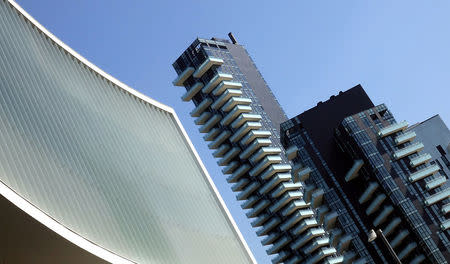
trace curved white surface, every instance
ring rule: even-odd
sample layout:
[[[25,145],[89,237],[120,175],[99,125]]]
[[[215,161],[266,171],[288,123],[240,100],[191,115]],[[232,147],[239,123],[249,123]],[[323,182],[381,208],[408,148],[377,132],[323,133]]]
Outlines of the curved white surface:
[[[0,161],[7,165],[0,168],[1,194],[31,216],[73,243],[106,260],[115,263],[177,263],[182,259],[195,264],[195,259],[215,259],[219,253],[225,262],[226,256],[247,259],[241,263],[256,262],[173,109],[154,100],[132,89],[101,70],[56,38],[12,0],[8,0],[4,5],[10,4],[27,24],[12,16],[7,9],[0,9],[0,25],[17,25],[18,29],[4,33],[7,38],[0,39],[0,51],[6,61],[6,89],[11,88],[3,96],[0,109],[0,143],[6,146],[6,151],[0,150]],[[116,88],[131,95],[132,99],[122,94]]]

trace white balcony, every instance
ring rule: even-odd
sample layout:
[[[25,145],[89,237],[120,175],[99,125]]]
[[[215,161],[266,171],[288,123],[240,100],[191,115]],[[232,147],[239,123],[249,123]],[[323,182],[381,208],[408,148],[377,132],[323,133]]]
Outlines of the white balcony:
[[[188,67],[171,83],[176,86],[183,86],[183,84],[186,80],[186,79],[190,77],[194,71],[194,68],[192,67]]]
[[[359,199],[359,203],[362,204],[369,200],[372,196],[375,191],[378,187],[379,186],[378,183],[375,182],[371,182]]]
[[[248,145],[240,155],[241,160],[242,159],[246,159],[261,147],[269,146],[273,142],[269,139],[265,138],[257,138],[257,139],[253,141],[250,145]]]
[[[291,171],[292,176],[294,177],[300,170],[301,168],[302,170],[303,166],[301,163],[294,163],[293,167]]]
[[[317,208],[318,206],[322,204],[324,192],[322,189],[318,189],[312,193],[311,204],[311,205],[313,208]]]
[[[226,89],[240,89],[242,88],[242,84],[238,82],[228,81],[223,81],[212,91],[213,95],[218,96],[222,94]]]
[[[409,235],[409,231],[405,229],[401,231],[400,231],[397,235],[390,243],[391,247],[394,248],[395,248],[400,245],[403,240]]]
[[[247,133],[251,130],[256,130],[261,128],[262,126],[260,122],[247,122],[239,128],[231,137],[230,139],[232,142],[236,142],[239,140]]]
[[[223,157],[223,156],[230,148],[231,147],[227,144],[224,144],[220,146],[217,150],[213,152],[213,156],[217,158],[222,157]]]
[[[352,236],[350,234],[346,234],[341,238],[337,247],[337,250],[341,253],[348,249],[349,246],[352,239]]]
[[[190,112],[190,115],[193,117],[197,117],[201,115],[212,103],[213,102],[212,99],[208,98],[206,98]]]
[[[334,256],[336,257],[331,257],[326,259],[324,262],[324,264],[340,264],[344,262],[344,256]]]
[[[269,220],[266,224],[263,225],[263,228],[262,228],[256,232],[258,236],[262,236],[267,234],[267,233],[278,225],[281,221],[278,217],[273,217],[273,218]]]
[[[394,140],[397,146],[398,145],[399,145],[409,141],[411,141],[416,137],[416,133],[414,131],[410,131],[403,134],[397,136]]]
[[[233,184],[231,188],[233,192],[237,192],[242,190],[250,181],[246,178],[241,178],[241,179],[234,184]]]
[[[422,263],[425,259],[425,256],[422,254],[420,254],[420,255],[414,258],[409,264],[418,264]]]
[[[450,203],[446,203],[448,204],[443,205],[441,211],[443,214],[446,214],[450,212]]]
[[[311,228],[316,227],[319,225],[316,220],[315,218],[306,218],[308,219],[303,219],[295,228],[291,230],[291,233],[296,236]]]
[[[324,225],[327,230],[328,230],[334,227],[338,216],[338,213],[335,211],[333,211],[325,215],[324,221]]]
[[[211,149],[217,149],[230,135],[231,137],[231,132],[226,130],[224,131],[223,131],[217,136],[215,140],[208,144],[208,147]]]
[[[255,220],[251,222],[252,227],[257,227],[261,226],[272,217],[268,214],[262,214],[258,216]]]
[[[248,198],[260,185],[260,183],[255,181],[254,181],[249,185],[240,193],[236,196],[237,200],[244,200]]]
[[[223,112],[227,112],[231,110],[237,105],[250,105],[252,101],[251,100],[251,99],[240,97],[231,97],[227,102],[221,109]]]
[[[408,256],[415,248],[416,250],[417,244],[418,243],[413,242],[411,243],[409,243],[400,253],[399,251],[398,257],[401,261],[402,260]]]
[[[296,175],[294,175],[293,180],[295,182],[302,182],[306,181],[309,177],[309,176],[312,171],[309,167],[304,167],[300,169]]]
[[[220,58],[208,57],[198,68],[193,74],[193,75],[195,78],[199,78],[214,65],[221,65],[225,62]]]
[[[413,144],[406,147],[398,150],[394,152],[393,157],[397,160],[410,155],[414,153],[416,153],[420,151],[424,148],[424,145],[421,143],[415,143],[417,144]]]
[[[302,250],[305,254],[311,254],[316,250],[319,248],[324,247],[329,245],[329,238],[327,237],[321,237],[315,239],[307,246]],[[314,261],[313,263],[315,263]]]
[[[412,182],[422,179],[428,176],[432,175],[438,171],[439,171],[440,167],[438,165],[434,164],[432,165],[427,167],[411,174],[410,173],[409,180]]]
[[[260,121],[262,118],[262,116],[258,114],[242,113],[241,113],[237,119],[235,119],[231,125],[231,127],[236,129],[240,127],[244,122],[251,121]]]
[[[310,208],[309,204],[307,203],[302,199],[297,199],[292,201],[281,211],[281,212],[283,216],[287,216],[300,209],[309,208]]]
[[[274,198],[276,198],[282,195],[286,192],[292,190],[300,190],[300,189],[302,186],[302,184],[300,183],[286,182],[281,183],[283,184],[278,185],[276,189],[271,193],[271,197]]]
[[[289,159],[287,160],[292,160],[297,157],[298,150],[297,146],[293,145],[289,147],[286,151],[286,157]]]
[[[304,197],[305,201],[309,203],[311,200],[312,194],[315,189],[316,191],[316,189],[315,185],[311,184],[309,184],[305,186],[304,191]]]
[[[446,183],[446,177],[440,175],[434,179],[426,183],[426,189],[429,190],[436,188],[440,186],[441,186]]]
[[[240,144],[244,146],[249,144],[251,142],[256,138],[268,138],[271,136],[271,132],[270,131],[260,130],[251,130],[240,142]]]
[[[238,161],[234,161],[229,164],[229,165],[222,169],[222,173],[226,175],[229,174],[233,173],[234,170],[239,167],[240,163]]]
[[[255,196],[253,196],[249,198],[248,197],[247,201],[245,201],[242,205],[241,203],[241,208],[244,209],[248,209],[252,207],[259,199],[261,197]]]
[[[210,93],[220,82],[224,81],[228,81],[232,80],[233,76],[231,74],[223,73],[217,73],[208,83],[202,90],[204,94]]]
[[[450,228],[450,219],[447,219],[443,221],[440,226],[443,231],[444,231]]]
[[[324,219],[325,215],[329,210],[329,208],[325,205],[323,205],[319,207],[316,210],[316,218],[320,224],[323,224]]]
[[[292,167],[288,164],[274,164],[270,166],[259,176],[259,177],[264,180],[268,180],[270,177],[276,173],[283,172],[288,172],[291,168]]]
[[[308,218],[314,215],[314,213],[311,209],[307,208],[309,209],[305,209],[299,210],[297,211],[293,214],[286,220],[284,220],[283,224],[280,225],[280,229],[284,231],[286,231],[296,224],[301,220],[305,218]]]
[[[425,199],[425,204],[428,206],[432,205],[438,202],[448,198],[450,197],[450,188],[448,188],[444,190],[439,192],[432,195],[431,195]]]
[[[203,84],[199,82],[198,82],[192,86],[181,98],[184,101],[189,101],[203,88]]]
[[[427,153],[425,153],[413,158],[411,158],[409,163],[411,167],[416,167],[422,164],[424,164],[431,160],[431,155]]]
[[[330,236],[330,245],[335,246],[337,246],[338,242],[339,242],[340,238],[342,235],[342,230],[337,228],[330,231],[329,230]]]
[[[379,194],[372,202],[366,210],[366,214],[369,215],[373,213],[378,210],[380,206],[386,198],[386,195],[383,194]]]
[[[380,213],[375,219],[373,222],[373,225],[376,227],[385,222],[388,216],[392,213],[394,208],[393,207],[389,205],[390,206],[385,206],[383,210]]]
[[[218,110],[229,98],[234,97],[238,97],[242,95],[242,91],[241,90],[233,89],[227,89],[220,97],[216,99],[216,101],[210,106],[214,109]]]
[[[389,223],[382,231],[383,233],[386,237],[390,235],[396,228],[401,223],[401,219],[398,217],[396,217],[390,222]]]
[[[402,131],[407,128],[408,124],[406,121],[401,121],[403,122],[393,124],[386,127],[385,127],[378,132],[378,136],[383,137],[390,135],[397,132]]]
[[[222,130],[218,128],[214,128],[204,136],[203,137],[205,141],[213,141],[222,131]]]
[[[314,264],[322,260],[322,259],[332,255],[336,253],[336,249],[334,248],[323,248],[321,249],[320,249],[318,253],[317,253],[305,262],[305,264]]]
[[[291,238],[290,238],[286,236],[283,237],[275,243],[272,247],[267,250],[266,251],[269,255],[277,253],[281,250],[281,248],[291,241]]]
[[[366,264],[367,262],[366,258],[363,257],[358,259],[354,261],[353,261],[356,256],[356,254],[352,251],[350,251],[350,254],[345,254],[344,259],[345,257],[344,263],[361,264]],[[347,260],[346,256],[347,257],[348,256],[352,259]]]
[[[262,159],[263,158],[268,155],[274,155],[279,154],[281,153],[281,149],[277,147],[263,147],[261,148],[249,158],[250,162],[255,163]]]
[[[270,206],[270,201],[268,200],[262,200],[254,206],[252,210],[246,213],[246,215],[248,218],[252,218],[258,216],[269,204]]]
[[[347,173],[345,177],[345,179],[347,182],[357,177],[358,175],[359,170],[361,169],[364,164],[363,160],[359,159],[357,160],[355,160],[354,163],[351,168]]]
[[[199,117],[195,119],[194,123],[197,125],[201,125],[205,124],[208,119],[210,118],[211,114],[210,112],[204,112],[204,113],[199,116]]]
[[[278,211],[279,210],[292,200],[299,199],[303,196],[302,192],[298,191],[289,191],[280,198],[277,202],[272,205],[269,209],[273,213]]]
[[[324,229],[320,227],[316,228],[312,228],[306,231],[308,232],[304,233],[306,234],[300,235],[300,237],[291,244],[291,248],[294,250],[296,250],[305,245],[307,242],[316,237],[321,236],[326,233],[325,232]]]
[[[237,170],[232,173],[232,175],[227,178],[227,182],[230,183],[236,182],[239,178],[243,176],[251,167],[247,164],[242,164]]]
[[[302,257],[298,256],[294,256],[290,258],[284,262],[282,263],[287,264],[297,264],[301,263],[302,259]]]
[[[249,175],[253,177],[257,176],[259,174],[266,168],[272,164],[280,163],[282,160],[280,156],[278,155],[269,155],[265,157],[257,164],[256,164],[253,169],[250,170]]]
[[[204,133],[208,133],[215,125],[219,123],[219,122],[222,118],[223,117],[219,114],[216,114],[210,118],[203,126],[199,128],[199,132]]]
[[[275,240],[279,238],[281,235],[280,233],[275,231],[276,232],[271,233],[263,239],[261,240],[261,244],[266,246],[267,245],[273,244]]]
[[[282,263],[287,257],[290,253],[288,253],[284,251],[280,252],[275,258],[273,258],[271,262],[274,264]]]
[[[291,178],[290,174],[284,173],[278,173],[280,174],[276,174],[271,180],[264,184],[264,186],[258,191],[260,194],[264,194],[268,192],[274,188],[280,183],[282,182],[289,181]]]
[[[224,166],[230,163],[231,160],[238,155],[241,151],[242,150],[238,147],[234,147],[226,153],[217,163],[220,166]]]
[[[232,111],[231,111],[225,116],[221,122],[221,124],[225,126],[230,124],[236,117],[242,113],[247,113],[252,111],[252,108],[249,106],[237,105],[239,106],[234,107]]]

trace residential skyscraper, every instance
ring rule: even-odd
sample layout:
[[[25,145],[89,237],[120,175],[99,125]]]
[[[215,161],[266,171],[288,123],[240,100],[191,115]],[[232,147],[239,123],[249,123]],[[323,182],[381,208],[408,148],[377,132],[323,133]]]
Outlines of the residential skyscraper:
[[[440,168],[439,174],[449,180],[450,174],[450,131],[439,115],[436,115],[426,120],[408,127],[408,130],[412,130],[416,135],[415,141],[424,143],[423,152],[429,154],[431,158],[430,160],[430,164],[437,164]],[[450,207],[450,203],[442,209],[444,215],[449,213]],[[443,218],[444,224],[449,225],[448,219]],[[450,188],[450,181],[447,180],[445,184]]]
[[[312,171],[308,177],[299,177],[294,180],[306,185],[305,196],[310,192],[318,189],[324,192],[324,211],[332,210],[338,213],[338,223],[335,228],[329,230],[331,237],[344,235],[352,242],[351,249],[370,263],[395,263],[397,257],[403,263],[446,263],[449,256],[449,231],[441,223],[442,215],[449,198],[449,189],[445,187],[443,178],[439,173],[439,167],[434,164],[428,164],[429,155],[421,152],[425,146],[420,142],[412,143],[417,134],[407,130],[407,121],[397,122],[384,104],[375,107],[360,85],[331,98],[325,102],[321,102],[315,107],[289,120],[281,125],[281,140],[285,148],[298,154],[293,161],[295,166],[307,167]],[[378,239],[367,241],[371,229],[380,230],[388,240]]]
[[[213,156],[219,159],[217,163],[221,166],[233,191],[237,192],[236,198],[242,202],[242,208],[247,210],[246,215],[252,219],[251,223],[259,236],[264,236],[263,245],[270,245],[267,254],[274,254],[273,263],[316,263],[320,261],[331,263],[341,263],[344,259],[333,246],[319,218],[324,216],[331,227],[337,216],[333,213],[321,212],[317,214],[317,208],[323,196],[320,192],[316,193],[306,202],[303,196],[303,184],[292,182],[291,173],[310,173],[300,168],[292,170],[289,160],[289,153],[285,153],[281,146],[279,136],[279,127],[282,122],[287,120],[286,116],[243,46],[239,45],[233,35],[229,33],[231,41],[216,38],[208,39],[197,38],[172,65],[179,76],[172,82],[177,86],[185,86],[186,92],[181,99],[185,101],[193,101],[195,108],[190,112],[201,133],[205,133],[204,139],[209,142],[208,147],[214,151]],[[343,249],[347,245],[340,245]]]
[[[172,108],[164,105],[130,88],[104,72],[75,52],[50,33],[12,0],[0,1],[0,245],[0,263],[154,263],[255,263],[253,258],[222,200]]]

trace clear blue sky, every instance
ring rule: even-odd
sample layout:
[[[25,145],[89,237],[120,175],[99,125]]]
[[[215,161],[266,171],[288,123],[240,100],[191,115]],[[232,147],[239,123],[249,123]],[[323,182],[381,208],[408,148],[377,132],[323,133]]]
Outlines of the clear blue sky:
[[[337,93],[361,83],[375,104],[386,103],[398,120],[406,120],[412,124],[439,113],[445,122],[450,126],[450,2],[441,0],[429,1],[363,1],[359,0],[339,1],[211,1],[204,0],[186,1],[173,1],[61,0],[16,0],[20,5],[55,35],[93,63],[130,86],[161,102],[174,107],[258,261],[267,264],[269,260],[244,214],[206,146],[188,113],[193,107],[193,103],[183,103],[180,98],[185,89],[171,86],[171,81],[177,76],[170,65],[196,37],[226,37],[227,32],[232,31],[239,42],[245,46],[289,117],[294,116]]]

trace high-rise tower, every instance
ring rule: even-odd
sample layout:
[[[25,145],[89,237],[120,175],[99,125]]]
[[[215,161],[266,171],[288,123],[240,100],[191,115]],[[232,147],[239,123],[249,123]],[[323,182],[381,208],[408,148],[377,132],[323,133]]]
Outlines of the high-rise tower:
[[[213,154],[218,160],[218,165],[224,167],[222,171],[227,177],[227,181],[232,184],[232,190],[237,192],[237,199],[243,201],[242,208],[248,210],[246,214],[252,220],[251,225],[256,228],[258,236],[264,236],[263,245],[270,245],[267,254],[279,254],[273,258],[273,263],[314,263],[325,260],[331,263],[341,263],[345,258],[337,253],[336,248],[330,244],[330,239],[324,229],[322,216],[331,227],[337,216],[331,212],[316,212],[321,202],[323,193],[317,191],[305,200],[303,196],[303,184],[292,182],[292,175],[305,175],[309,173],[307,169],[299,167],[292,170],[288,160],[292,155],[285,153],[281,146],[279,136],[279,127],[282,122],[287,120],[286,116],[243,46],[239,45],[234,37],[229,33],[231,41],[215,38],[210,40],[197,38],[173,64],[178,75],[173,84],[186,87],[186,92],[181,99],[185,101],[193,101],[195,107],[190,113],[199,127],[200,132],[205,133],[204,139],[209,142],[208,147],[214,150]]]
[[[324,210],[335,210],[339,212],[338,223],[334,229],[329,230],[331,237],[345,233],[350,236],[354,249],[370,263],[395,263],[399,260],[403,263],[446,263],[449,258],[449,239],[448,222],[444,217],[448,212],[450,189],[445,185],[446,179],[442,166],[438,166],[436,160],[429,162],[432,156],[424,151],[424,143],[432,142],[438,146],[448,144],[448,129],[440,123],[435,122],[433,127],[422,128],[421,136],[416,139],[415,127],[409,128],[407,121],[397,122],[384,104],[374,106],[360,85],[331,98],[282,124],[281,134],[282,142],[285,147],[299,153],[293,161],[295,166],[304,166],[310,168],[312,172],[309,178],[294,179],[306,185],[305,197],[308,190],[318,188],[323,190],[325,194]],[[446,154],[441,146],[436,152],[441,152],[439,158],[444,164]],[[373,239],[375,234],[371,230],[382,230],[378,233],[379,239]],[[435,139],[426,139],[431,134],[441,135]]]

